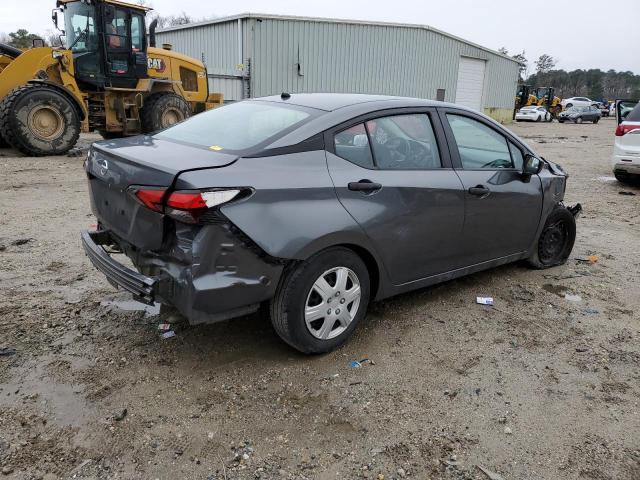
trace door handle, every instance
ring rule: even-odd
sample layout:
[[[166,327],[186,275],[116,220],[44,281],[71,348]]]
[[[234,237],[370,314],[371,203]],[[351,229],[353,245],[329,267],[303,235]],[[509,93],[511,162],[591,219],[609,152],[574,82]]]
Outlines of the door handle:
[[[489,195],[491,192],[488,188],[482,185],[477,185],[477,186],[469,188],[468,190],[469,194],[483,198]]]
[[[383,186],[379,183],[373,182],[367,179],[364,179],[357,182],[348,182],[348,189],[352,191],[359,191],[367,193],[368,192],[374,192],[380,190]]]

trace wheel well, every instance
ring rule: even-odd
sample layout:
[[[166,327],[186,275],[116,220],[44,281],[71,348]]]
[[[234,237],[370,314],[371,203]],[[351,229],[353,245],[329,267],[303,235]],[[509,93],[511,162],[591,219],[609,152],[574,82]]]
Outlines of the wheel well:
[[[347,248],[353,251],[362,259],[366,266],[370,276],[371,292],[370,298],[372,299],[376,298],[380,284],[380,272],[378,264],[374,256],[366,249],[358,245],[350,244],[342,244],[337,246]]]
[[[77,99],[66,89],[62,86],[56,83],[50,81],[42,80],[31,80],[27,83],[29,84],[46,86],[55,90],[60,93],[68,99],[76,109],[78,114],[81,121],[85,119],[85,112],[83,108],[79,103]]]

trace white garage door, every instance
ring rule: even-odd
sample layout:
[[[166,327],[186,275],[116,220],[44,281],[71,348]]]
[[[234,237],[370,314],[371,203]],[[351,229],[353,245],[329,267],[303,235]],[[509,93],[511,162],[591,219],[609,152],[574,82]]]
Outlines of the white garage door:
[[[478,110],[482,110],[482,99],[485,71],[485,61],[466,57],[460,57],[456,94],[456,98],[455,103]]]

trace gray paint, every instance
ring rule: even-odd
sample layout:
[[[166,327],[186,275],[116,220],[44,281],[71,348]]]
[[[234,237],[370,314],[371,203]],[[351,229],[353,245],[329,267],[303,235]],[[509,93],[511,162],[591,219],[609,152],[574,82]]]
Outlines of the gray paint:
[[[445,101],[454,102],[460,56],[483,59],[487,61],[484,85],[483,108],[511,108],[518,77],[518,64],[513,59],[427,26],[252,14],[242,14],[234,17],[167,29],[157,33],[159,42],[172,43],[176,50],[198,58],[203,54],[210,74],[248,74],[250,69],[250,97],[257,97],[283,92],[334,92],[373,93],[435,99],[438,89],[445,89]],[[227,99],[238,100],[238,87],[226,89],[227,85],[215,85],[222,87]],[[242,39],[243,59],[243,71],[237,70],[239,35]]]
[[[531,256],[548,214],[563,198],[567,176],[548,161],[540,174],[527,178],[513,170],[463,171],[443,112],[448,111],[474,116],[504,134],[526,152],[533,153],[519,139],[493,121],[469,110],[437,102],[338,94],[325,103],[327,112],[305,125],[306,132],[325,132],[329,138],[332,127],[344,121],[346,116],[387,114],[388,106],[430,112],[445,168],[437,170],[384,171],[357,167],[332,154],[332,146],[325,142],[325,149],[253,158],[240,158],[144,136],[101,143],[93,147],[86,168],[90,178],[93,210],[102,226],[112,229],[117,243],[144,275],[150,275],[158,298],[177,307],[194,323],[224,319],[256,308],[259,303],[273,297],[284,267],[304,260],[329,246],[346,245],[367,253],[379,273],[378,288],[371,296],[379,299]],[[131,205],[117,202],[128,196],[125,188],[131,184],[149,185],[159,182],[175,190],[221,187],[253,187],[253,195],[220,208],[221,213],[232,222],[201,226],[187,226],[156,213],[144,229],[127,210]],[[372,195],[347,190],[347,183],[365,178],[381,183],[383,189]],[[491,188],[493,195],[483,199],[469,197],[467,187],[478,182]],[[289,101],[302,105],[320,107],[324,96],[294,95]],[[295,147],[300,139],[291,133],[271,145]],[[114,171],[102,172],[100,162],[108,155]],[[96,208],[104,201],[115,202],[115,210]],[[122,223],[112,220],[124,215]],[[273,98],[260,101],[284,101]],[[208,155],[212,164],[206,168]]]

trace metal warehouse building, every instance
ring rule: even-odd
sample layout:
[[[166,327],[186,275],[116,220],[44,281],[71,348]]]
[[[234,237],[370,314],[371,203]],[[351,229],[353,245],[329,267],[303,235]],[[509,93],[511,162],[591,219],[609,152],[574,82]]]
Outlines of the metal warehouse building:
[[[227,101],[287,92],[342,92],[387,94],[443,100],[458,103],[484,112],[499,120],[511,120],[519,67],[518,63],[509,57],[428,26],[258,14],[243,14],[209,21],[168,28],[157,32],[158,43],[169,43],[178,51],[204,60],[208,71],[210,91],[223,93]]]

